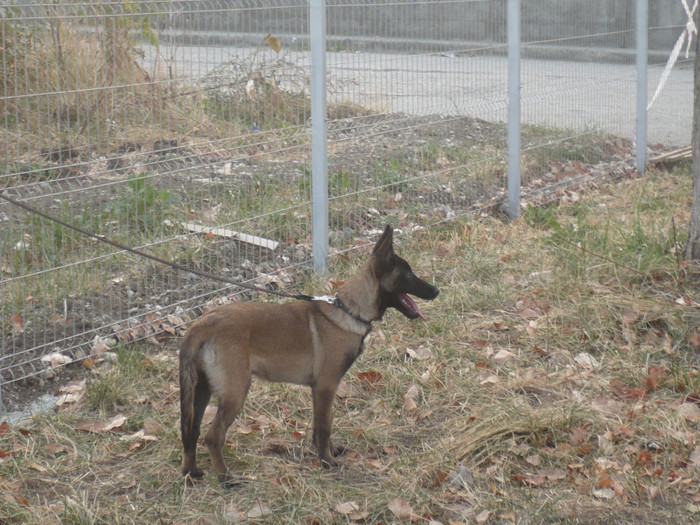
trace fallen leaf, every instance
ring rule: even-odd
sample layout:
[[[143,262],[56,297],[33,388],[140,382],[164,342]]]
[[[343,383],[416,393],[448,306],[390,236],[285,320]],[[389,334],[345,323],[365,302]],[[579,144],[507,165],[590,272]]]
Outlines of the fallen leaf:
[[[632,326],[639,318],[640,316],[638,313],[628,310],[623,313],[622,318],[622,324],[628,327]]]
[[[419,345],[417,349],[414,350],[410,348],[406,348],[406,354],[413,359],[418,360],[426,360],[432,358],[433,354],[431,350],[424,345]]]
[[[516,355],[511,352],[507,350],[503,349],[497,352],[492,358],[492,360],[495,364],[500,365],[504,364]]]
[[[35,462],[25,458],[24,461],[25,465],[32,469],[37,471],[38,472],[43,473],[48,472],[46,468],[40,465]]]
[[[365,372],[360,372],[355,375],[359,379],[363,389],[368,390],[376,390],[380,388],[383,377],[381,373],[374,371],[369,371]]]
[[[360,388],[346,381],[341,381],[336,391],[336,396],[340,399],[344,399],[353,397],[357,397],[361,392]]]
[[[414,399],[409,397],[405,397],[404,399],[403,406],[403,410],[409,412],[414,411],[418,409],[418,407]]]
[[[561,469],[545,469],[539,472],[546,477],[545,478],[549,481],[552,482],[560,481],[566,479],[566,472]]]
[[[356,502],[352,501],[347,501],[349,502],[345,502],[337,504],[335,508],[335,511],[343,515],[348,515],[355,512],[359,511],[359,507]]]
[[[82,398],[82,394],[65,393],[59,396],[57,401],[56,406],[60,408],[66,405],[77,403]]]
[[[591,403],[593,408],[598,411],[610,415],[620,415],[622,407],[620,403],[604,396],[601,396],[594,399]]]
[[[487,522],[491,514],[491,512],[487,510],[484,510],[475,516],[475,519],[478,524],[483,524]]]
[[[102,355],[104,352],[109,351],[111,347],[109,345],[103,338],[98,335],[97,334],[93,340],[92,347],[92,353],[98,356]]]
[[[596,369],[600,367],[600,363],[590,354],[586,352],[581,352],[574,357],[574,361],[584,368],[592,369]]]
[[[648,487],[648,490],[649,500],[654,500],[658,497],[659,493],[659,487],[654,485]]]
[[[544,483],[546,479],[544,475],[540,474],[516,474],[511,477],[511,480],[525,486],[533,487],[539,487]]]
[[[700,447],[696,447],[690,454],[689,459],[690,463],[691,463],[696,466],[700,466]]]
[[[575,427],[570,429],[569,439],[569,443],[575,446],[580,445],[586,441],[588,434],[588,430],[583,427]]]
[[[263,517],[268,515],[271,513],[271,509],[267,506],[260,503],[257,503],[246,511],[246,519],[253,519]]]
[[[99,433],[103,431],[104,425],[104,421],[94,420],[88,420],[86,421],[82,421],[74,424],[73,428],[77,430],[92,433]]]
[[[121,429],[124,424],[127,420],[126,416],[119,414],[106,422],[104,428],[104,432],[114,430]]]
[[[641,450],[637,455],[636,459],[637,463],[644,464],[650,463],[652,462],[652,458],[651,454],[647,451],[645,450]]]
[[[484,386],[493,385],[499,383],[500,381],[499,377],[497,375],[489,373],[488,371],[483,371],[481,372],[486,372],[481,375],[480,385],[486,385]]]
[[[612,488],[613,486],[613,481],[611,477],[610,479],[610,476],[606,474],[602,474],[599,478],[597,483],[597,487],[603,489],[608,488]]]
[[[700,349],[700,334],[697,333],[699,332],[693,332],[688,336],[688,340],[695,348],[696,349]]]
[[[611,390],[614,395],[619,398],[633,400],[645,399],[648,395],[648,391],[640,388],[631,388],[621,380],[617,379],[612,379],[609,384]]]
[[[224,521],[228,524],[237,524],[242,520],[243,516],[241,511],[236,504],[230,503],[225,506],[223,513],[223,517]]]
[[[94,420],[90,420],[76,423],[73,427],[77,430],[92,433],[103,433],[115,430],[119,430],[123,426],[127,419],[126,416],[120,414],[107,421]]]
[[[456,472],[452,476],[449,483],[451,486],[457,489],[467,489],[474,484],[474,480],[473,475],[464,465],[459,465]]]
[[[275,53],[280,54],[282,46],[279,38],[271,36],[269,33],[264,39],[264,43],[266,43]]]
[[[634,401],[639,400],[646,399],[648,396],[648,392],[641,388],[630,388],[626,393],[627,398]]]
[[[152,418],[146,418],[143,423],[143,430],[145,435],[150,436],[155,436],[162,432],[162,427],[158,421]]]
[[[683,403],[677,407],[677,412],[680,417],[685,420],[695,423],[700,421],[700,407],[693,403],[689,403],[685,402],[687,403]]]
[[[541,462],[541,457],[537,454],[532,454],[534,455],[530,455],[525,458],[526,462],[534,466],[540,466]]]
[[[397,497],[389,502],[388,505],[389,510],[399,519],[408,518],[413,517],[413,510],[409,503]]]
[[[519,312],[520,317],[524,318],[525,319],[535,319],[541,316],[541,314],[535,310],[531,308],[525,308],[525,309]]]
[[[624,492],[624,489],[622,485],[619,481],[613,479],[612,484],[612,488],[614,492],[617,497],[622,497]]]
[[[652,391],[656,389],[660,384],[662,380],[666,377],[666,372],[664,367],[650,366],[648,371],[648,375],[646,381],[646,387],[648,391]]]
[[[55,368],[71,363],[72,359],[68,356],[64,355],[59,352],[54,352],[50,354],[41,358],[41,362],[50,367]]]
[[[603,488],[605,489],[597,489],[592,492],[593,496],[599,499],[612,499],[615,497],[615,493],[612,489],[608,488]]]
[[[366,509],[358,512],[356,512],[351,513],[347,516],[353,521],[363,521],[370,516],[371,512]]]
[[[15,314],[10,317],[10,322],[12,326],[14,333],[19,334],[24,332],[23,324],[24,322],[22,316],[18,314]]]
[[[624,382],[618,379],[613,379],[609,381],[609,386],[613,394],[614,394],[618,397],[625,397],[625,393],[628,387]]]
[[[437,488],[442,485],[447,477],[447,472],[440,470],[436,470],[430,474],[429,480],[429,484],[431,488]]]
[[[411,385],[406,392],[405,397],[408,398],[415,399],[420,395],[421,391],[421,389],[419,385],[415,383],[411,384]]]

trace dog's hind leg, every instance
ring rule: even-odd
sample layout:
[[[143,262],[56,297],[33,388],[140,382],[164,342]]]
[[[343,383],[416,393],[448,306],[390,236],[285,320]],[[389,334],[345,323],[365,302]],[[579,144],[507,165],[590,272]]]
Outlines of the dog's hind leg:
[[[218,472],[220,480],[228,486],[236,485],[235,479],[228,475],[223,455],[223,448],[225,444],[227,430],[241,411],[250,385],[250,374],[247,379],[241,381],[234,379],[228,384],[227,389],[218,399],[218,408],[204,441],[208,448],[214,469]]]
[[[193,478],[201,478],[204,473],[196,464],[196,453],[197,443],[200,435],[202,419],[211,397],[211,391],[207,381],[201,373],[194,390],[193,409],[191,428],[187,429],[183,429],[182,438],[184,451],[182,468],[183,474],[189,475]]]
[[[180,390],[181,412],[181,437],[183,445],[183,456],[181,468],[183,475],[198,478],[203,477],[203,471],[196,465],[196,452],[202,417],[211,396],[210,385],[206,376],[196,365],[196,350],[186,338],[180,353]]]

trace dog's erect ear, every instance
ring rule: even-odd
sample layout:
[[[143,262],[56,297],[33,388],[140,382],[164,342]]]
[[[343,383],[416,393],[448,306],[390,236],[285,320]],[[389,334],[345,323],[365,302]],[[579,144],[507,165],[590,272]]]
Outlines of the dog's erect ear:
[[[373,253],[377,258],[384,259],[389,257],[393,252],[393,228],[387,224],[383,233],[381,237],[377,241],[373,249]]]
[[[372,267],[374,275],[378,278],[386,271],[390,264],[393,253],[393,230],[391,226],[387,225],[381,237],[377,241],[372,251],[373,259]]]

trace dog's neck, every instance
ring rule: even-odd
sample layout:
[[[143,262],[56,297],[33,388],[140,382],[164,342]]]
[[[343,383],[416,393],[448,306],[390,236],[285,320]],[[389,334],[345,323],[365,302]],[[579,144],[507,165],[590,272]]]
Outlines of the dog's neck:
[[[325,302],[339,309],[363,325],[369,330],[371,327],[372,320],[364,319],[361,314],[356,313],[350,310],[350,308],[337,295],[332,297],[325,295],[323,296],[315,296],[310,298],[309,300]]]
[[[372,319],[368,320],[363,318],[361,314],[357,314],[351,311],[345,303],[336,295],[331,304],[337,307],[357,321],[365,325],[369,330],[371,327]]]
[[[338,290],[333,304],[358,321],[369,326],[371,322],[381,318],[383,312],[380,311],[378,299],[378,291],[379,283],[374,276],[370,269],[369,271],[360,271],[348,279]]]

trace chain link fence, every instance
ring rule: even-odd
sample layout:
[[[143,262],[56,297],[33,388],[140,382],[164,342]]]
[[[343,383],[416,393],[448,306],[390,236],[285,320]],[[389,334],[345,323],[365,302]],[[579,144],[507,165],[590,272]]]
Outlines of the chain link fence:
[[[0,6],[0,191],[67,222],[169,260],[234,279],[271,287],[291,287],[311,266],[311,210],[309,5],[307,1],[76,1],[17,2]],[[367,242],[384,223],[392,223],[405,234],[467,213],[497,209],[505,188],[507,90],[505,1],[362,1],[327,1],[329,243],[333,255]],[[84,362],[121,342],[146,339],[155,344],[174,334],[207,303],[237,300],[238,289],[145,261],[0,201],[0,376],[4,385],[41,375],[58,364]],[[523,1],[522,89],[523,187],[534,195],[583,174],[612,172],[629,163],[634,144],[634,2],[561,3]],[[649,141],[673,147],[690,143],[693,69],[682,59],[650,112]],[[652,8],[650,15],[650,92],[656,87],[665,59],[686,22],[680,5]]]

